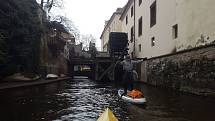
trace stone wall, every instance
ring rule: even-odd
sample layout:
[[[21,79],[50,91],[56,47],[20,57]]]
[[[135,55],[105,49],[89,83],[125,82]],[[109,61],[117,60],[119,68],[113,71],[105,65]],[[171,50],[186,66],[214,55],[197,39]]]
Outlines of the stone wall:
[[[171,88],[181,91],[201,95],[214,95],[215,97],[215,45],[209,45],[211,46],[197,48],[190,50],[185,51],[174,54],[164,56],[150,59],[147,60],[142,63],[141,71],[141,78],[140,80],[146,83],[156,86]]]

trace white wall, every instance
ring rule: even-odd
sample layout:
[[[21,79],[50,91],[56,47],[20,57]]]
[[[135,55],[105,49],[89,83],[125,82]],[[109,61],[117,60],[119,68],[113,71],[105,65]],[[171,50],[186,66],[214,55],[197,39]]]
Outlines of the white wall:
[[[135,33],[136,39],[136,53],[137,57],[142,58],[146,57],[149,58],[167,54],[174,52],[175,48],[175,41],[172,36],[172,26],[176,24],[175,15],[175,4],[176,6],[175,0],[164,0],[166,1],[161,0],[157,0],[156,3],[157,8],[156,15],[156,24],[152,27],[150,27],[150,7],[155,0],[145,1],[143,0],[142,5],[141,3],[140,7],[138,1],[136,1],[136,35]],[[143,24],[143,31],[142,35],[138,37],[138,21],[141,16],[142,16]],[[155,46],[151,46],[151,38],[154,37],[155,39]],[[142,48],[141,47],[141,52],[137,51],[139,50],[138,45],[141,44]]]
[[[128,34],[128,38],[129,44],[128,49],[129,47],[129,54],[131,54],[132,53],[134,49],[133,50],[134,44],[134,42],[130,42],[131,38],[131,29],[133,25],[134,27],[134,14],[132,18],[131,16],[131,7],[135,5],[134,4],[133,2],[129,7],[129,8],[125,16],[122,20],[122,32],[124,32]],[[126,25],[126,16],[128,16],[128,22]]]
[[[106,52],[108,48],[108,44],[109,36],[110,28],[107,28],[103,34],[102,39],[102,51],[105,51]]]
[[[144,57],[150,58],[159,56],[169,54],[186,49],[196,47],[214,42],[215,42],[215,18],[214,14],[215,10],[215,0],[156,0],[156,4],[157,8],[156,13],[156,24],[152,27],[150,27],[150,7],[155,0],[142,0],[142,3],[139,7],[139,0],[135,0],[135,50],[136,57],[141,58],[146,58]],[[134,4],[133,2],[128,8],[127,12],[122,20],[122,32],[128,33],[128,40],[132,39],[130,35],[131,28],[134,24],[134,15],[131,19],[131,8]],[[143,23],[142,30],[142,35],[138,37],[138,21],[142,15],[142,25]],[[178,36],[175,40],[173,37],[173,26],[177,24],[178,26]],[[134,43],[129,43],[129,54],[134,50],[133,47]],[[155,36],[155,46],[151,46],[151,38]],[[126,26],[126,14],[128,17],[128,23]],[[141,52],[139,52],[139,44],[141,44]]]
[[[191,48],[200,46],[201,45],[209,44],[215,40],[215,18],[214,14],[215,10],[215,1],[213,0],[175,0],[177,1],[176,14],[177,14],[176,18],[179,25],[179,38],[177,41],[176,45],[177,51],[178,51]]]

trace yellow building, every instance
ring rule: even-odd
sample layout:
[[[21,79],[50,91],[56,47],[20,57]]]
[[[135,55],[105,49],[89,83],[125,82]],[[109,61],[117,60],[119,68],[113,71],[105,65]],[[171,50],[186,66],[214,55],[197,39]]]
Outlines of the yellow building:
[[[101,43],[102,51],[108,52],[106,51],[108,51],[108,47],[109,33],[112,32],[121,32],[122,30],[121,25],[122,25],[120,20],[119,19],[121,15],[122,11],[122,8],[117,8],[116,12],[113,13],[110,19],[111,20],[109,20],[105,22],[105,26],[100,38],[101,39]]]

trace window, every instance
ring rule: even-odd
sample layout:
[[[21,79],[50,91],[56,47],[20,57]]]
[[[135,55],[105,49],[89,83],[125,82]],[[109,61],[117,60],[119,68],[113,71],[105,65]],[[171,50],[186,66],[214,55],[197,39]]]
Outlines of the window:
[[[133,5],[131,8],[131,18],[133,15]]]
[[[156,0],[150,7],[150,27],[153,27],[156,23]]]
[[[141,36],[142,34],[142,15],[139,19],[138,24],[138,36]]]
[[[134,52],[131,52],[131,58],[134,58]]]
[[[177,24],[173,26],[172,29],[172,33],[173,39],[176,39],[178,36],[178,25]]]
[[[152,47],[155,46],[155,37],[152,37],[151,40],[151,45]]]
[[[139,0],[139,7],[141,5],[142,1],[143,0]]]
[[[126,26],[128,23],[128,16],[126,16]]]
[[[139,52],[141,52],[141,44],[139,44]]]
[[[132,25],[131,30],[130,37],[130,41],[133,42],[133,37],[134,31],[134,27]]]

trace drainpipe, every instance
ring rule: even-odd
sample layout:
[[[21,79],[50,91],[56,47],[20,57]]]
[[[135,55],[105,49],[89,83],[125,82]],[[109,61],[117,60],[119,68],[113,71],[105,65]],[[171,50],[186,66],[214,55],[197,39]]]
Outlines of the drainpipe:
[[[135,42],[136,41],[135,38],[136,40],[135,35],[136,31],[135,33],[136,27],[135,28],[136,21],[135,23],[136,18],[135,20],[136,16],[136,13],[135,15],[136,12],[135,13],[136,8],[136,0],[134,0],[134,11],[133,9],[134,15],[134,47],[133,52],[134,50],[133,54],[134,52],[134,57],[136,57],[135,48]]]

